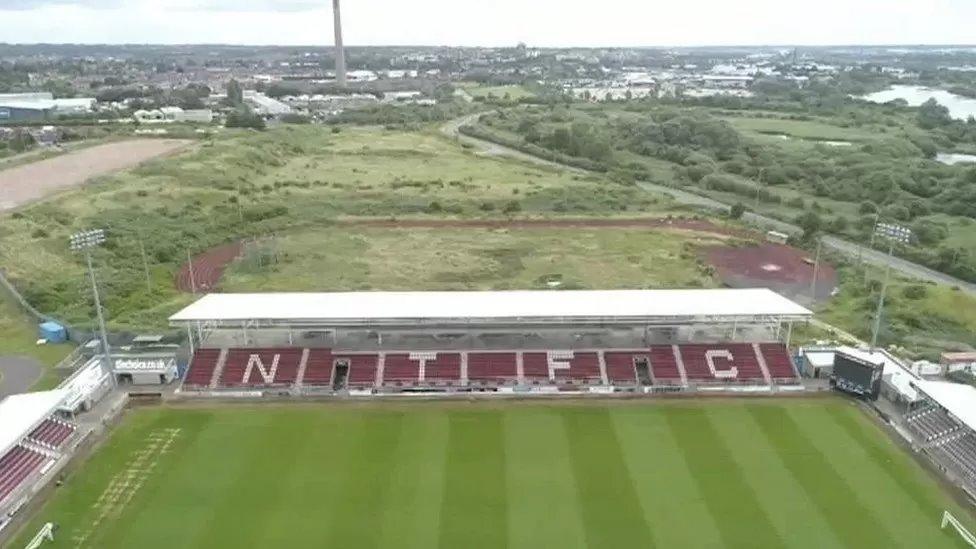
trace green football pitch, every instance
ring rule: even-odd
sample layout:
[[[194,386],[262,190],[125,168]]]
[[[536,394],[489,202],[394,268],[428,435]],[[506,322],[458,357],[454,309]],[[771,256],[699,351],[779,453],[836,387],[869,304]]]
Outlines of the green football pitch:
[[[972,520],[909,455],[895,445],[862,411],[844,400],[828,399],[634,402],[402,402],[136,409],[130,412],[109,441],[58,490],[24,533],[25,539],[46,520],[60,524],[56,540],[45,547],[154,548],[328,547],[345,548],[795,547],[920,548],[963,547],[956,536],[938,529],[943,508],[972,525]]]

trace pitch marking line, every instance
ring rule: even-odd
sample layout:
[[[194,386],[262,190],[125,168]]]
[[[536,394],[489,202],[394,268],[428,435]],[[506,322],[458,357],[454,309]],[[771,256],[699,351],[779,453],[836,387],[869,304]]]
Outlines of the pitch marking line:
[[[97,499],[93,507],[97,514],[87,528],[72,538],[76,548],[82,547],[105,520],[118,518],[148,479],[158,463],[159,457],[168,452],[170,447],[181,432],[181,428],[166,428],[152,431],[146,438],[146,444],[141,448],[134,450],[130,455],[125,468],[114,476]]]

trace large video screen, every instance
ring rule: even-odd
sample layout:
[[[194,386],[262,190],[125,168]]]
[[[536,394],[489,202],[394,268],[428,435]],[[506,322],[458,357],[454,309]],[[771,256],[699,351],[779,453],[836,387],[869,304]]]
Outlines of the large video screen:
[[[880,388],[882,368],[869,363],[858,360],[838,352],[834,358],[833,377],[837,388],[848,392],[873,398],[877,398]]]

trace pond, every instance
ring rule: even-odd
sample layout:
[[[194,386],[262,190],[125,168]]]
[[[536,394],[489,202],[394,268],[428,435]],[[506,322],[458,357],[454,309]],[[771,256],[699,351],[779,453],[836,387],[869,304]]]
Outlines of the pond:
[[[946,107],[953,118],[964,120],[969,116],[976,116],[976,99],[971,99],[943,90],[919,86],[895,85],[888,89],[863,96],[862,98],[875,103],[885,103],[898,99],[904,99],[910,106],[917,107],[932,97],[940,104]]]
[[[937,153],[935,159],[937,161],[949,165],[953,165],[963,163],[976,163],[976,155],[959,153]]]

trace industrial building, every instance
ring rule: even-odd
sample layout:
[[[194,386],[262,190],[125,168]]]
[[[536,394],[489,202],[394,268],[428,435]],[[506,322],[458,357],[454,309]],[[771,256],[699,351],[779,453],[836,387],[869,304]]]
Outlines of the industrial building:
[[[266,116],[279,116],[291,113],[292,110],[290,106],[276,99],[270,97],[262,93],[251,90],[244,90],[243,95],[244,101],[250,104],[258,114]]]
[[[41,121],[61,115],[83,114],[93,112],[96,102],[96,98],[65,98],[55,99],[50,92],[31,92],[29,93],[18,93],[0,94],[0,122],[18,122]]]

